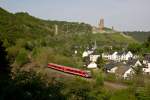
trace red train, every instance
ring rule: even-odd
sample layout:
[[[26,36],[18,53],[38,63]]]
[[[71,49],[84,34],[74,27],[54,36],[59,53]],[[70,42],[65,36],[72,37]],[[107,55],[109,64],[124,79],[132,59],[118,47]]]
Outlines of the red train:
[[[67,73],[80,76],[82,77],[89,78],[91,77],[91,72],[89,71],[82,70],[74,68],[69,67],[56,64],[52,63],[49,63],[48,66],[50,68],[61,71]]]

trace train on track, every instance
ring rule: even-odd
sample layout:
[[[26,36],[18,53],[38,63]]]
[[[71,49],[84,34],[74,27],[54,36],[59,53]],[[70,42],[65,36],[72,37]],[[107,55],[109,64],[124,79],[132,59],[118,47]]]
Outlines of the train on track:
[[[87,78],[91,78],[91,72],[89,71],[79,69],[66,66],[56,64],[52,63],[48,63],[48,68],[50,68],[60,71],[71,74],[76,75]]]

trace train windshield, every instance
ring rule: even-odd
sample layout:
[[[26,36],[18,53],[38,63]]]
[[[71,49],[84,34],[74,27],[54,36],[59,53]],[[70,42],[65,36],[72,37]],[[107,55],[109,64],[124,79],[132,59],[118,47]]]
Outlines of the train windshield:
[[[91,75],[91,71],[86,71],[89,78],[90,77],[93,75]]]

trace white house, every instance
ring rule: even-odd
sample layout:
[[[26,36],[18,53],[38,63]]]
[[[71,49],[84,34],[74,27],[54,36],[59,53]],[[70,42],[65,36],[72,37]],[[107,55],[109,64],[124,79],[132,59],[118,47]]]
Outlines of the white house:
[[[138,59],[135,64],[134,63],[133,67],[139,66],[142,66],[142,64]]]
[[[133,53],[132,55],[131,51],[127,51],[129,52],[123,54],[122,57],[123,55],[122,60],[128,60],[133,57]]]
[[[143,63],[145,65],[145,69],[144,67],[143,70],[146,74],[150,74],[150,54],[148,53],[146,54],[144,54],[144,58]]]
[[[101,55],[90,55],[90,61],[95,62],[97,61],[100,56]]]
[[[146,65],[146,68],[143,68],[144,73],[150,75],[150,62],[147,67]]]
[[[110,62],[106,64],[105,63],[104,69],[109,73],[116,73],[116,69],[117,71],[119,64],[120,66],[120,63],[112,61]]]
[[[129,77],[133,74],[134,74],[134,70],[131,68],[129,68],[123,75],[124,80],[125,79]]]
[[[145,68],[143,68],[144,73],[146,74],[150,74],[150,64]]]
[[[113,53],[102,53],[102,58],[110,60]]]
[[[87,57],[88,56],[88,52],[86,51],[84,51],[82,55],[82,57]]]
[[[144,73],[146,74],[150,74],[150,62],[149,61],[145,61],[144,59],[143,63],[145,66],[143,69]]]
[[[91,68],[97,68],[97,64],[94,62],[92,62],[86,67],[90,69]]]
[[[108,58],[110,60],[115,60],[113,61],[117,60],[118,55],[117,57],[118,52],[114,52],[111,56],[110,54]]]
[[[136,63],[124,73],[123,77],[126,78],[130,75],[134,74],[134,70],[132,68],[133,66],[133,68],[137,66],[142,66],[143,68],[142,69],[144,74],[150,74],[150,62],[147,62],[147,64],[143,64],[138,60],[137,59]]]
[[[115,73],[118,68],[119,67],[114,67],[111,69],[107,71],[110,73]]]
[[[114,52],[112,53],[102,53],[102,57],[109,60],[112,60],[116,61],[117,59],[118,54],[117,56],[118,52]]]
[[[89,55],[93,53],[95,51],[91,50],[89,50],[87,51]]]
[[[134,74],[134,72],[133,68],[138,66],[142,66],[142,64],[139,60],[135,60],[133,61],[132,61],[128,63],[129,65],[129,69],[125,71],[124,75],[123,73],[123,78],[125,79]]]
[[[88,51],[84,51],[82,55],[82,57],[86,57],[92,54],[94,51],[90,50],[86,50]]]
[[[130,52],[132,51],[127,51],[129,52],[115,52],[111,54],[107,54],[103,53],[102,56],[104,58],[109,60],[120,61],[128,61],[129,59],[134,57],[132,53]]]
[[[121,61],[127,61],[131,58],[133,58],[133,53],[132,55],[131,51],[127,51],[129,52],[120,52],[116,55],[118,55],[118,59],[116,60]]]

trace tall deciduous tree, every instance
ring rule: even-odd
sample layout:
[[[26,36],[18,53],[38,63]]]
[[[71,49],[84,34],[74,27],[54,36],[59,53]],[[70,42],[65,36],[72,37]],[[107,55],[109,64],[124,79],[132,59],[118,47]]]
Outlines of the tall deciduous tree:
[[[139,66],[133,67],[132,68],[134,72],[135,77],[134,75],[135,82],[135,85],[138,86],[140,86],[144,84],[143,71],[143,66],[137,65]]]
[[[5,78],[9,76],[9,62],[7,58],[7,52],[5,51],[5,47],[3,45],[2,41],[0,41],[0,78]]]
[[[98,67],[102,69],[103,71],[104,69],[105,61],[102,57],[102,54],[101,54],[97,61],[97,63]]]

